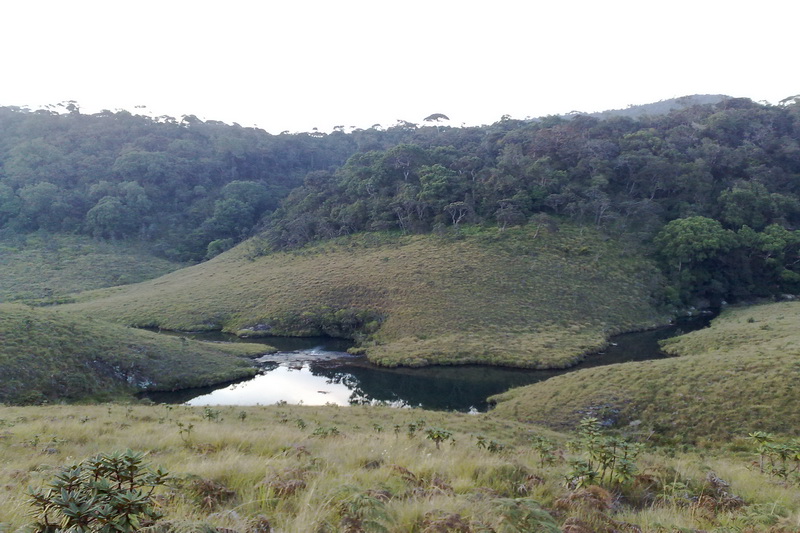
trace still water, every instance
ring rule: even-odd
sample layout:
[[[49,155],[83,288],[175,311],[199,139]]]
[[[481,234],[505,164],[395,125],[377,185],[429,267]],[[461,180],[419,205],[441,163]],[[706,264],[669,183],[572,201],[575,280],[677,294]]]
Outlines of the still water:
[[[538,371],[473,365],[463,366],[435,366],[415,369],[407,368],[385,368],[372,365],[364,357],[348,355],[345,350],[350,346],[349,341],[329,338],[270,338],[258,340],[244,340],[218,333],[182,334],[196,339],[241,342],[262,342],[275,347],[280,351],[256,360],[261,368],[260,374],[251,379],[228,385],[191,389],[167,393],[150,393],[145,396],[156,402],[202,405],[268,405],[280,402],[310,405],[334,404],[338,405],[383,404],[401,407],[420,407],[437,410],[484,411],[488,408],[487,398],[510,388],[530,384],[582,368],[667,357],[657,348],[659,340],[706,326],[711,317],[699,317],[656,330],[620,335],[612,338],[612,345],[602,353],[590,355],[578,366],[565,370]]]

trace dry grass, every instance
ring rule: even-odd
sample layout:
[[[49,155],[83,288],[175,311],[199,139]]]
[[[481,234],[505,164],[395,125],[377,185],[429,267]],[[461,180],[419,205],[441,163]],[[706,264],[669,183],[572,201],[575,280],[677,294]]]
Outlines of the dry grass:
[[[532,367],[567,367],[585,352],[602,346],[610,334],[663,324],[666,317],[651,305],[660,280],[655,268],[633,252],[628,255],[617,242],[605,241],[591,230],[566,227],[554,234],[536,233],[534,228],[514,228],[501,233],[484,229],[458,239],[429,236],[407,237],[367,234],[316,245],[294,252],[276,253],[254,258],[251,250],[259,245],[251,241],[210,261],[138,285],[97,291],[84,295],[80,303],[62,307],[67,311],[106,317],[123,324],[180,330],[219,329],[234,332],[255,327],[282,334],[310,335],[319,316],[338,310],[358,310],[381,318],[370,326],[378,329],[364,345],[371,360],[384,365],[480,363]]]
[[[368,496],[381,514],[376,519],[390,532],[448,531],[437,526],[467,524],[476,532],[480,525],[501,532],[501,498],[527,498],[537,501],[560,524],[578,519],[598,524],[636,523],[645,531],[672,531],[679,527],[708,530],[725,526],[737,531],[765,531],[770,524],[797,527],[800,492],[797,487],[779,485],[748,467],[751,455],[685,454],[673,459],[651,451],[639,457],[640,473],[647,488],[636,486],[609,494],[612,508],[590,509],[581,506],[581,498],[562,483],[574,454],[563,447],[568,436],[495,417],[379,407],[315,407],[289,406],[202,408],[156,406],[96,405],[88,406],[0,407],[0,531],[18,532],[27,521],[26,488],[49,482],[58,466],[102,452],[130,449],[147,452],[149,462],[169,469],[175,480],[157,496],[173,531],[199,531],[226,527],[243,533],[252,530],[259,516],[268,520],[275,532],[342,531],[349,497]],[[710,513],[693,505],[691,500],[704,492],[703,480],[711,470],[730,483],[730,490],[745,499],[746,507]],[[529,439],[534,432],[557,444],[553,464],[543,466]],[[409,437],[408,426],[449,428],[456,443],[443,443],[439,451],[422,430]],[[477,433],[506,444],[502,452],[493,453],[475,446]]]
[[[620,424],[626,424],[637,420],[667,442],[695,442],[699,440],[727,438],[756,430],[795,435],[800,434],[800,389],[796,385],[800,376],[800,302],[788,302],[726,310],[709,328],[665,341],[664,349],[679,357],[582,370],[500,395],[496,413],[502,416],[565,428],[574,424],[588,412]]]

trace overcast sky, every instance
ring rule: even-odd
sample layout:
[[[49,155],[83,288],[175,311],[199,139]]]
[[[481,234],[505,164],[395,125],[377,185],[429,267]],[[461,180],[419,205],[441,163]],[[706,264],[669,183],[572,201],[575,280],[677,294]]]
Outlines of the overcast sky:
[[[402,0],[280,0],[190,0],[4,0],[2,5],[0,105],[41,106],[75,99],[86,112],[123,109],[178,118],[185,114],[273,131],[329,130],[335,125],[366,127],[378,123],[388,127],[400,119],[418,123],[434,112],[449,115],[452,125],[493,123],[506,114],[519,118],[619,108],[691,94],[725,94],[774,103],[800,92],[797,39],[800,3],[793,0],[728,1],[514,0]]]

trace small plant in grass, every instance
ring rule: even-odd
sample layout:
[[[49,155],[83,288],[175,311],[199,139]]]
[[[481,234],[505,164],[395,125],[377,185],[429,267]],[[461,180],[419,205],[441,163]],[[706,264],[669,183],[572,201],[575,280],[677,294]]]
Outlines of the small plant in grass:
[[[486,447],[487,450],[492,453],[499,453],[505,450],[506,445],[493,439],[489,441]]]
[[[208,407],[205,407],[203,413],[203,418],[210,421],[220,421],[220,417],[221,413],[219,410]]]
[[[756,442],[759,459],[759,471],[789,482],[791,477],[797,478],[800,471],[800,440],[795,439],[787,443],[776,442],[775,438],[771,433],[756,431],[748,434],[750,439]]]
[[[156,522],[162,515],[155,509],[152,494],[155,488],[164,484],[169,474],[159,468],[152,470],[144,460],[144,454],[128,450],[95,456],[80,463],[70,465],[62,469],[45,489],[31,491],[29,503],[34,507],[33,515],[36,521],[31,526],[33,533],[51,533],[61,531],[88,533],[131,533]]]
[[[638,444],[629,442],[623,439],[602,435],[599,421],[592,416],[581,420],[578,431],[579,439],[576,444],[577,449],[585,453],[587,460],[575,460],[571,463],[572,469],[566,476],[568,486],[575,489],[594,483],[611,483],[619,485],[627,484],[634,479],[636,471],[635,460],[642,447]]]
[[[313,431],[312,435],[317,436],[321,438],[336,436],[340,434],[339,428],[335,426],[327,427],[323,426],[319,426]]]
[[[422,430],[426,423],[424,419],[419,419],[419,420],[408,423],[407,428],[407,435],[409,438],[413,438],[417,432]]]
[[[191,423],[185,424],[181,422],[177,422],[179,433],[181,440],[185,443],[189,443],[191,440],[191,434],[195,426]]]
[[[560,533],[560,529],[550,514],[543,510],[536,500],[524,498],[515,499],[509,498],[503,498],[495,500],[500,519],[499,524],[494,530],[498,533],[527,532]]]
[[[426,431],[426,438],[435,442],[435,444],[438,451],[442,442],[446,442],[453,439],[451,432],[447,430],[439,428],[427,428]]]
[[[536,435],[532,436],[533,447],[537,452],[540,458],[540,466],[542,469],[546,465],[551,465],[555,463],[556,459],[555,450],[556,452],[556,444],[544,437]]]
[[[370,491],[361,491],[355,487],[345,486],[341,491],[342,498],[338,504],[338,508],[341,519],[340,524],[342,532],[349,533],[388,532],[391,518],[385,504],[384,499],[378,497]]]
[[[481,449],[485,449],[492,453],[498,453],[502,451],[506,448],[506,445],[500,442],[493,439],[488,439],[483,435],[476,435],[476,446]]]
[[[596,484],[599,474],[590,463],[584,460],[577,459],[570,461],[571,470],[566,475],[566,485],[571,489],[575,490]]]

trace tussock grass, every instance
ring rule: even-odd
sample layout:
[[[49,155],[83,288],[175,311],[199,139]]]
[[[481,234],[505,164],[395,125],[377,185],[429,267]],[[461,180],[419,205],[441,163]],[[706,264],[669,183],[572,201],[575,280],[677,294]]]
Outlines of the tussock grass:
[[[33,308],[19,304],[0,304],[0,403],[39,403],[45,401],[111,399],[143,390],[166,390],[217,383],[254,375],[255,370],[250,362],[242,357],[265,353],[264,345],[206,343],[129,328],[95,319],[65,316],[48,308]]]
[[[539,368],[565,367],[575,363],[584,353],[602,347],[610,334],[655,326],[667,320],[653,305],[660,278],[654,266],[637,254],[589,229],[565,226],[559,232],[549,233],[530,227],[505,230],[473,229],[456,237],[365,234],[319,243],[300,250],[257,256],[258,241],[250,241],[204,264],[190,267],[138,285],[86,293],[78,304],[63,306],[64,310],[104,317],[131,326],[154,326],[177,330],[205,330],[302,335],[336,332],[358,338],[372,361],[386,366],[477,363]]]
[[[99,241],[83,236],[39,232],[32,234],[0,238],[0,302],[23,301],[34,303],[57,303],[71,300],[70,294],[82,291],[139,282],[157,277],[180,268],[186,265],[155,257],[142,245],[130,241],[117,242]]]
[[[553,427],[568,428],[588,412],[621,425],[638,420],[666,442],[687,442],[718,441],[760,430],[789,435],[800,435],[800,389],[796,386],[800,375],[800,302],[785,302],[757,306],[726,309],[708,328],[663,341],[663,349],[677,357],[663,360],[629,363],[600,368],[581,370],[499,395],[496,413],[501,416],[546,424]]]
[[[690,452],[673,459],[653,449],[640,456],[640,474],[650,488],[632,488],[612,493],[614,506],[600,513],[565,504],[572,492],[562,483],[575,455],[564,445],[570,436],[484,414],[472,415],[368,406],[343,408],[290,406],[204,408],[180,406],[108,405],[0,408],[0,524],[0,531],[20,531],[27,521],[26,488],[47,483],[60,466],[102,452],[128,449],[146,452],[148,461],[170,471],[174,480],[156,496],[173,531],[201,531],[216,527],[250,532],[258,516],[268,520],[275,532],[296,533],[325,530],[342,531],[353,496],[367,497],[374,519],[390,532],[437,531],[433,525],[460,523],[502,530],[501,499],[526,497],[539,503],[560,525],[575,517],[620,521],[640,526],[643,531],[672,531],[679,527],[708,530],[725,526],[737,530],[766,531],[770,525],[794,527],[800,505],[799,488],[775,483],[750,467],[751,453]],[[692,505],[709,470],[730,483],[730,491],[746,499],[745,507],[704,513]],[[409,437],[408,426],[441,427],[452,431],[456,443],[444,443],[439,450],[421,428]],[[557,447],[553,463],[543,465],[530,443],[533,434],[549,438]],[[495,453],[476,447],[476,434],[505,443],[503,451]],[[324,435],[319,428],[338,428]]]

